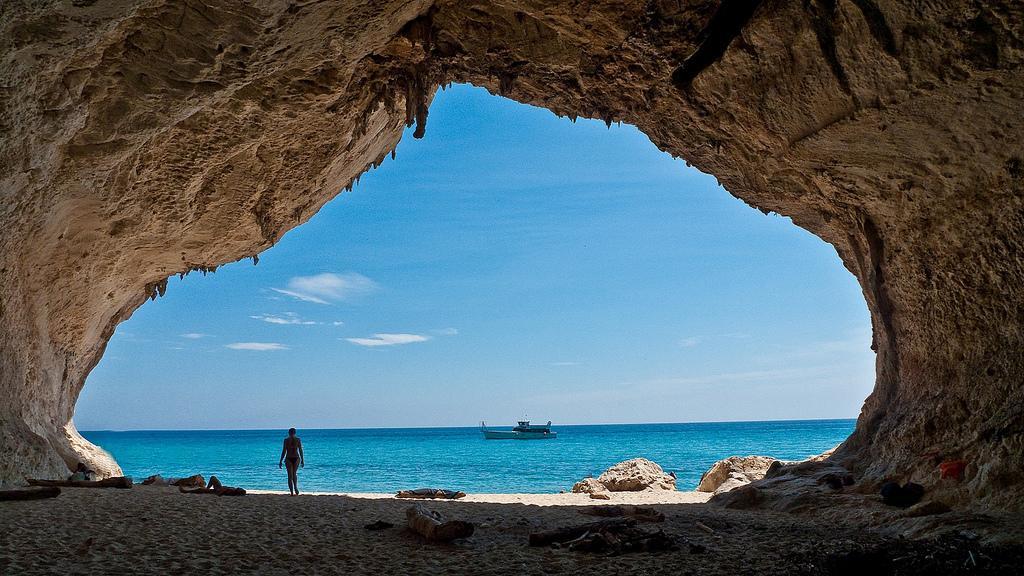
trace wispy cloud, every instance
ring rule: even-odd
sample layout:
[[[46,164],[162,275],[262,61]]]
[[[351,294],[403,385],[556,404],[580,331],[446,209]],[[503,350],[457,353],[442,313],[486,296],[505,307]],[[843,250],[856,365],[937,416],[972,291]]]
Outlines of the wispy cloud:
[[[191,332],[193,333],[188,333],[180,334],[180,337],[188,339],[199,339],[210,336],[206,334],[200,333]]]
[[[371,347],[401,345],[426,341],[430,339],[428,336],[416,334],[396,333],[378,333],[366,338],[346,338],[347,341],[357,345]]]
[[[333,302],[350,300],[371,293],[377,289],[377,285],[373,280],[357,273],[323,273],[318,275],[308,276],[298,276],[290,279],[285,288],[271,288],[275,291],[302,301],[326,305]]]
[[[438,329],[430,331],[434,334],[441,336],[454,336],[459,334],[458,329],[451,327],[448,328]]]
[[[701,343],[701,338],[697,337],[688,337],[680,340],[679,342],[679,346],[685,348],[689,348],[694,347]]]
[[[581,363],[574,361],[556,361],[549,364],[551,366],[561,367],[570,366],[576,366]]]
[[[250,316],[250,318],[273,324],[284,325],[314,325],[319,324],[318,322],[309,320],[304,320],[296,314],[292,312],[287,312],[281,315],[263,314]]]
[[[345,324],[343,321],[333,321],[331,324],[331,325],[336,326],[341,326]]]
[[[276,343],[252,342],[238,342],[225,345],[228,348],[238,350],[263,351],[270,351],[285,350],[290,348],[284,344]]]

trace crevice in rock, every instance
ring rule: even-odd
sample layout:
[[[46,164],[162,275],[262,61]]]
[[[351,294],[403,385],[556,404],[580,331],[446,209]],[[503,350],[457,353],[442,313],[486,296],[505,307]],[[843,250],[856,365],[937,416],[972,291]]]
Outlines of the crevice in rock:
[[[888,55],[895,57],[899,55],[899,51],[893,31],[889,25],[884,13],[880,8],[875,0],[853,0],[854,5],[856,5],[861,12],[867,24],[872,35]]]
[[[835,20],[837,15],[837,7],[836,0],[805,0],[805,8],[811,16],[811,21],[821,52],[829,66],[835,79],[845,94],[852,95],[850,81],[838,55],[836,40]]]
[[[696,50],[689,56],[673,71],[671,79],[677,89],[684,90],[688,89],[694,79],[704,70],[722,58],[731,43],[741,32],[761,4],[763,0],[722,0],[721,4],[698,36],[701,40]]]

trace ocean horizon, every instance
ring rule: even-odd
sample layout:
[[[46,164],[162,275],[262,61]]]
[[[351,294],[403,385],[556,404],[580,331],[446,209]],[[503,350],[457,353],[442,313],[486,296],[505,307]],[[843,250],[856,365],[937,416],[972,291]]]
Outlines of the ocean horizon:
[[[551,440],[484,440],[478,427],[300,429],[307,465],[299,472],[300,488],[308,492],[387,492],[420,487],[437,487],[480,493],[553,493],[570,489],[574,482],[589,475],[596,475],[615,463],[634,457],[647,457],[678,476],[677,489],[694,490],[702,474],[717,460],[734,455],[762,454],[785,460],[798,460],[821,453],[844,441],[854,429],[855,419],[797,420],[639,424],[601,424],[552,426],[559,438]],[[277,465],[285,429],[251,430],[179,430],[81,431],[82,436],[113,454],[126,475],[140,481],[147,476],[182,477],[198,473],[206,477],[216,475],[226,484],[252,489],[286,490],[286,475]]]

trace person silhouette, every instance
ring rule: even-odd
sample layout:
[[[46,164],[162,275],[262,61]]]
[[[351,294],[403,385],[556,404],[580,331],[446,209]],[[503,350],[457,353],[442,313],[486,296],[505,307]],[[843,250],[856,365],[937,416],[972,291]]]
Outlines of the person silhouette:
[[[279,467],[281,469],[283,461],[287,463],[287,470],[289,490],[291,495],[299,495],[297,479],[297,469],[304,466],[304,457],[301,439],[296,435],[296,428],[289,428],[288,435],[284,440],[279,462]]]

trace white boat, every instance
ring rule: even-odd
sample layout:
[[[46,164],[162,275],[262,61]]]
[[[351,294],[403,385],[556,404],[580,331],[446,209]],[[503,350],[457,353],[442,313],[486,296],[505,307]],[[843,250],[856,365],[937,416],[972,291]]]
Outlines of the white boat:
[[[487,428],[485,423],[481,421],[481,430],[485,438],[490,440],[499,439],[532,440],[543,439],[556,439],[557,433],[550,430],[552,422],[548,421],[546,425],[531,425],[527,419],[523,421],[518,421],[518,425],[511,430],[492,430]]]

